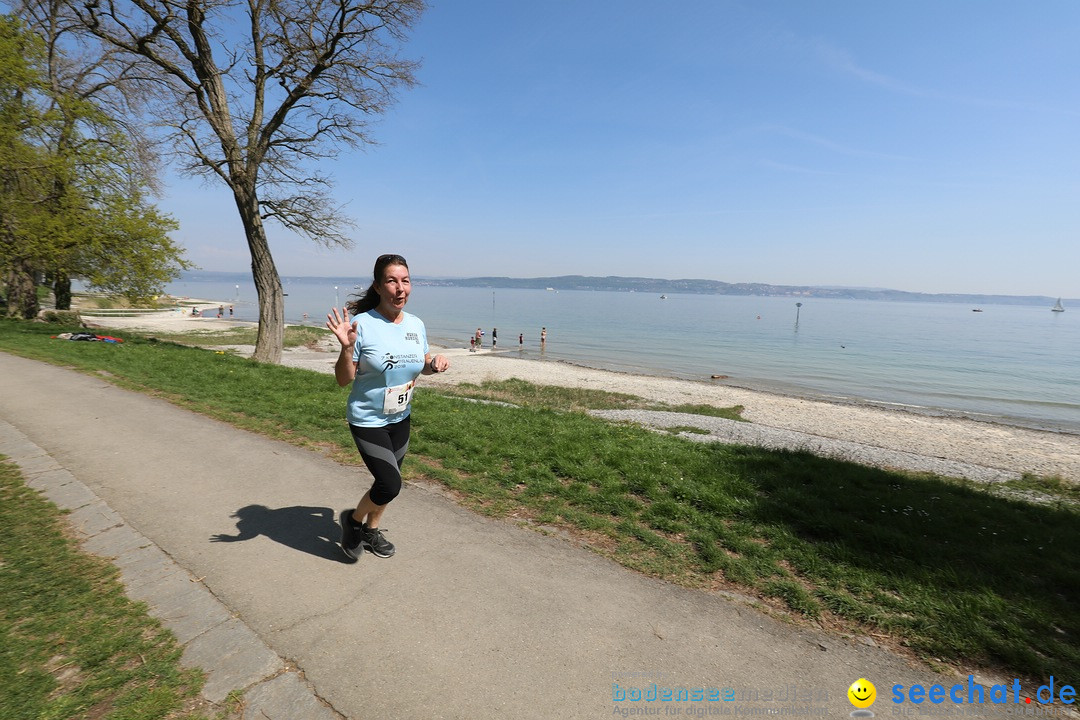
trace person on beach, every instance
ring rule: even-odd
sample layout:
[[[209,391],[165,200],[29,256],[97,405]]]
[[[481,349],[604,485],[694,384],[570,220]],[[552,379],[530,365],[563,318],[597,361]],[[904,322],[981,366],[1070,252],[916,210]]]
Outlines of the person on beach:
[[[493,351],[496,348],[497,344],[497,329],[493,327],[492,336],[492,347]]]
[[[399,493],[402,485],[400,468],[409,445],[411,401],[416,377],[447,371],[450,364],[444,355],[430,355],[424,323],[417,317],[403,310],[412,290],[408,266],[401,255],[387,254],[376,258],[371,286],[357,299],[346,304],[339,316],[336,306],[327,317],[327,325],[342,345],[335,367],[335,377],[340,387],[352,384],[347,406],[347,416],[351,433],[358,450],[374,481],[355,508],[341,511],[341,546],[349,558],[357,561],[366,549],[382,559],[392,556],[396,549],[384,536],[379,524],[386,507]]]
[[[482,340],[483,334],[482,330],[478,327],[475,334],[475,343],[477,348],[482,348]]]
[[[523,349],[523,333],[519,333],[519,349]]]
[[[224,308],[223,306],[219,306],[217,314],[217,318],[223,318],[224,312]]]
[[[229,317],[232,318],[234,317],[234,306],[230,305],[229,310]]]
[[[547,334],[546,331],[546,327],[542,327],[540,338],[541,346],[543,347],[546,343],[546,338]]]

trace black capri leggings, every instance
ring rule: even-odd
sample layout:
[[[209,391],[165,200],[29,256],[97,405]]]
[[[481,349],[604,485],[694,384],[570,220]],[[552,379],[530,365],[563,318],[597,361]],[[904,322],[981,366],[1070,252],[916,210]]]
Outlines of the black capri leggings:
[[[400,468],[409,445],[410,429],[410,419],[407,417],[397,422],[381,427],[361,427],[350,424],[351,434],[362,458],[374,479],[369,495],[372,502],[380,506],[389,503],[399,494],[402,484]]]

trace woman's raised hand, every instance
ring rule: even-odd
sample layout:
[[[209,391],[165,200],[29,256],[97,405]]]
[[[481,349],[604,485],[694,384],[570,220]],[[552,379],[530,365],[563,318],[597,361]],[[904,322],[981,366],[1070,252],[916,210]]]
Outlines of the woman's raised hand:
[[[331,314],[327,314],[327,328],[333,332],[343,347],[352,347],[355,343],[357,335],[356,325],[356,321],[349,323],[347,310],[343,307],[339,316],[338,308],[334,307]]]

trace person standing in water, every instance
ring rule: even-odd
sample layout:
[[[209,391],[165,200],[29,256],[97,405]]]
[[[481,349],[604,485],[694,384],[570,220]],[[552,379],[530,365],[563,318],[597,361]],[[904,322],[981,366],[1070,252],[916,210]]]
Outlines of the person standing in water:
[[[339,518],[342,526],[341,545],[346,556],[357,561],[365,550],[383,558],[393,556],[396,547],[384,537],[380,524],[387,505],[399,494],[402,484],[400,468],[408,448],[410,432],[411,399],[417,377],[446,371],[450,364],[444,355],[430,355],[424,323],[417,317],[403,310],[412,291],[408,265],[402,255],[380,255],[375,264],[372,284],[358,299],[347,304],[339,315],[336,306],[327,317],[327,326],[339,341],[341,348],[335,367],[335,377],[340,387],[352,385],[347,406],[347,414],[350,430],[361,457],[373,477],[373,484],[355,507],[341,511]]]

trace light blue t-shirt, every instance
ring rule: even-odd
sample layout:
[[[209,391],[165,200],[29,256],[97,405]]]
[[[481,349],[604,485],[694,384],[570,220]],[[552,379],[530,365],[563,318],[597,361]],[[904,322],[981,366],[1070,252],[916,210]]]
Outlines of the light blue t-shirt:
[[[379,427],[402,420],[411,413],[411,403],[406,404],[402,412],[384,413],[387,389],[404,385],[414,380],[422,372],[428,348],[425,325],[418,317],[402,311],[401,323],[391,322],[373,309],[354,317],[357,328],[357,338],[354,346],[353,361],[359,363],[349,397],[347,415],[350,424],[365,427]]]

